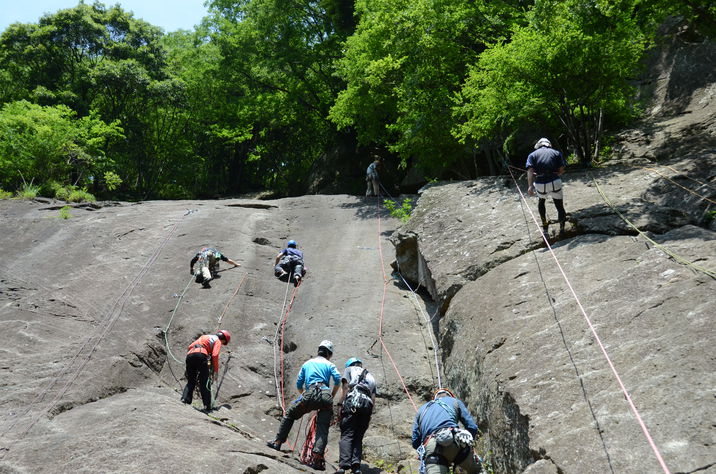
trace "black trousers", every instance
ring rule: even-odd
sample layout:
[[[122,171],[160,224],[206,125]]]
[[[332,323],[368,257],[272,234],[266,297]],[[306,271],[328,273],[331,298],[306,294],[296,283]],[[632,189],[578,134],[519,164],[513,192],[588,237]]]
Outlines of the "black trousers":
[[[198,381],[204,408],[208,410],[212,409],[211,391],[209,385],[209,373],[208,356],[200,352],[196,352],[187,355],[186,360],[186,371],[187,383],[183,391],[182,400],[184,403],[191,404],[194,390]]]
[[[366,415],[348,414],[344,412],[342,416],[340,425],[341,433],[339,444],[339,468],[346,470],[357,464],[360,465],[362,458],[362,446],[363,438],[370,422],[371,414]]]
[[[553,199],[554,204],[558,214],[558,222],[562,223],[566,222],[566,212],[563,204],[563,200],[559,199]],[[543,223],[546,222],[546,214],[545,199],[539,198],[538,203],[538,210]]]

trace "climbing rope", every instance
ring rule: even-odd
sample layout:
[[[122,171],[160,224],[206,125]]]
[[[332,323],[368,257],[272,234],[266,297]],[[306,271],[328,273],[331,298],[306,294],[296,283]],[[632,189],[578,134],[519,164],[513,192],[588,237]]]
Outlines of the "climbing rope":
[[[661,454],[644,422],[631,397],[604,346],[591,320],[587,314],[582,304],[548,240],[531,208],[527,205],[527,201],[515,178],[514,174],[510,171],[517,190],[521,199],[540,233],[554,261],[573,297],[591,332],[612,372],[621,390],[629,405],[631,410],[642,430],[654,454],[663,470],[667,474],[671,474],[663,459]]]
[[[315,411],[307,425],[307,429],[305,435],[305,440],[299,455],[299,459],[302,463],[307,464],[311,462],[312,458],[312,451],[315,443],[315,439],[317,419],[317,414]]]
[[[641,236],[648,241],[654,246],[678,262],[703,273],[713,278],[716,278],[716,272],[696,264],[683,257],[680,256],[665,246],[656,242],[643,232],[616,208],[603,191],[593,176],[589,174],[597,190],[607,205],[627,224],[631,227]]]
[[[246,272],[240,281],[231,297],[227,301],[226,305],[217,320],[216,331],[220,330],[220,326],[224,316],[227,311],[230,304],[234,298],[235,298],[248,275],[248,272]]]
[[[716,204],[713,200],[711,200],[687,187],[683,186],[664,174],[656,170],[654,166],[644,166],[631,164],[630,166],[637,168],[645,169],[653,172],[661,176],[672,183],[681,188],[694,195],[710,202]],[[683,177],[700,185],[713,189],[714,187],[713,185],[709,184],[683,174]],[[661,165],[657,163],[649,162],[657,166],[661,166],[671,170],[677,173],[682,174],[679,170],[667,165]]]
[[[281,408],[284,415],[286,411],[285,406],[285,400],[283,374],[284,374],[283,353],[284,330],[286,322],[296,296],[298,285],[294,288],[289,302],[288,295],[293,273],[290,273],[286,286],[284,300],[279,317],[273,342],[274,356],[274,371],[275,385],[277,397],[277,403]]]
[[[184,296],[192,282],[194,278],[193,274],[189,279],[184,289],[180,294],[176,304],[173,310],[165,328],[163,330],[163,336],[167,353],[173,360],[179,363],[183,362],[175,357],[171,351],[168,339],[168,334],[170,327],[172,323],[177,310]]]
[[[430,338],[433,349],[434,348],[433,352],[436,372],[437,384],[438,387],[443,387],[438,354],[440,349],[438,343],[433,334],[432,327],[433,318],[429,317],[418,300],[416,292],[405,279],[400,271],[400,267],[398,263],[398,274],[405,285],[411,293],[413,303],[419,311],[425,320]]]
[[[385,301],[387,288],[390,281],[387,277],[385,270],[385,262],[382,250],[382,244],[381,239],[382,231],[381,204],[378,203],[379,210],[377,220],[378,229],[377,236],[378,241],[377,246],[379,253],[379,258],[383,280],[383,289],[380,306],[378,339],[382,348],[388,356],[402,386],[402,387],[417,414],[418,409],[404,382],[403,378],[383,339],[383,325]],[[397,435],[395,429],[396,425],[391,404],[388,401],[388,406],[391,423],[391,429],[393,437],[397,439]],[[388,381],[388,377],[382,356],[381,359],[381,365],[382,366],[384,379]],[[403,457],[402,447],[400,443],[396,441],[396,445],[400,456]],[[411,473],[413,472],[410,463],[408,466]],[[387,195],[387,190],[383,188]]]

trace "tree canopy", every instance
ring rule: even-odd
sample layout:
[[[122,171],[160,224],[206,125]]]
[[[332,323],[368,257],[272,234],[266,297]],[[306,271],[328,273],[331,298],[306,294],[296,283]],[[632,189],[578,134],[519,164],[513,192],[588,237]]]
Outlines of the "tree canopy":
[[[606,136],[639,116],[632,85],[644,54],[654,42],[657,28],[667,16],[679,19],[698,35],[711,35],[716,28],[716,7],[686,0],[496,0],[209,0],[209,15],[192,31],[165,32],[120,8],[96,2],[47,14],[36,23],[10,25],[0,36],[0,186],[17,187],[24,179],[85,187],[102,196],[134,199],[212,197],[264,190],[283,195],[307,192],[321,177],[361,183],[363,171],[375,153],[382,155],[387,169],[409,168],[425,178],[466,177],[498,172],[505,162],[519,157],[528,137],[554,136],[562,149],[587,164],[598,158]],[[110,187],[101,185],[105,172],[121,177]]]

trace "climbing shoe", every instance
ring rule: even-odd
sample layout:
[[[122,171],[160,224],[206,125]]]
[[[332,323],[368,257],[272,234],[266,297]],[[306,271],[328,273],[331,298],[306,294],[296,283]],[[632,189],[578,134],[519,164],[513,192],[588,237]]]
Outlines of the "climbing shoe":
[[[275,450],[280,451],[281,445],[283,443],[279,443],[278,441],[272,441],[265,444],[269,447]]]

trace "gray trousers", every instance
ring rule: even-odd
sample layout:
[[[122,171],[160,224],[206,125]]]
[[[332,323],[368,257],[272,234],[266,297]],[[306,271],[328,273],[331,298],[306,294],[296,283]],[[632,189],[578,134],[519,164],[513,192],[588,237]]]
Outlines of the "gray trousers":
[[[327,442],[329,427],[332,416],[332,403],[333,399],[329,389],[325,389],[315,386],[307,390],[291,403],[284,416],[280,424],[278,432],[276,435],[276,442],[285,443],[295,420],[312,411],[318,410],[316,426],[316,432],[313,452],[318,454],[323,455]]]
[[[451,465],[458,456],[462,450],[455,442],[447,446],[441,446],[437,444],[435,437],[431,437],[425,447],[425,459],[434,454],[438,454],[447,460]],[[472,474],[476,474],[481,472],[481,468],[471,448],[470,452],[467,456],[461,463],[457,464],[465,473]],[[449,471],[449,466],[438,464],[426,463],[426,474],[447,474]]]

